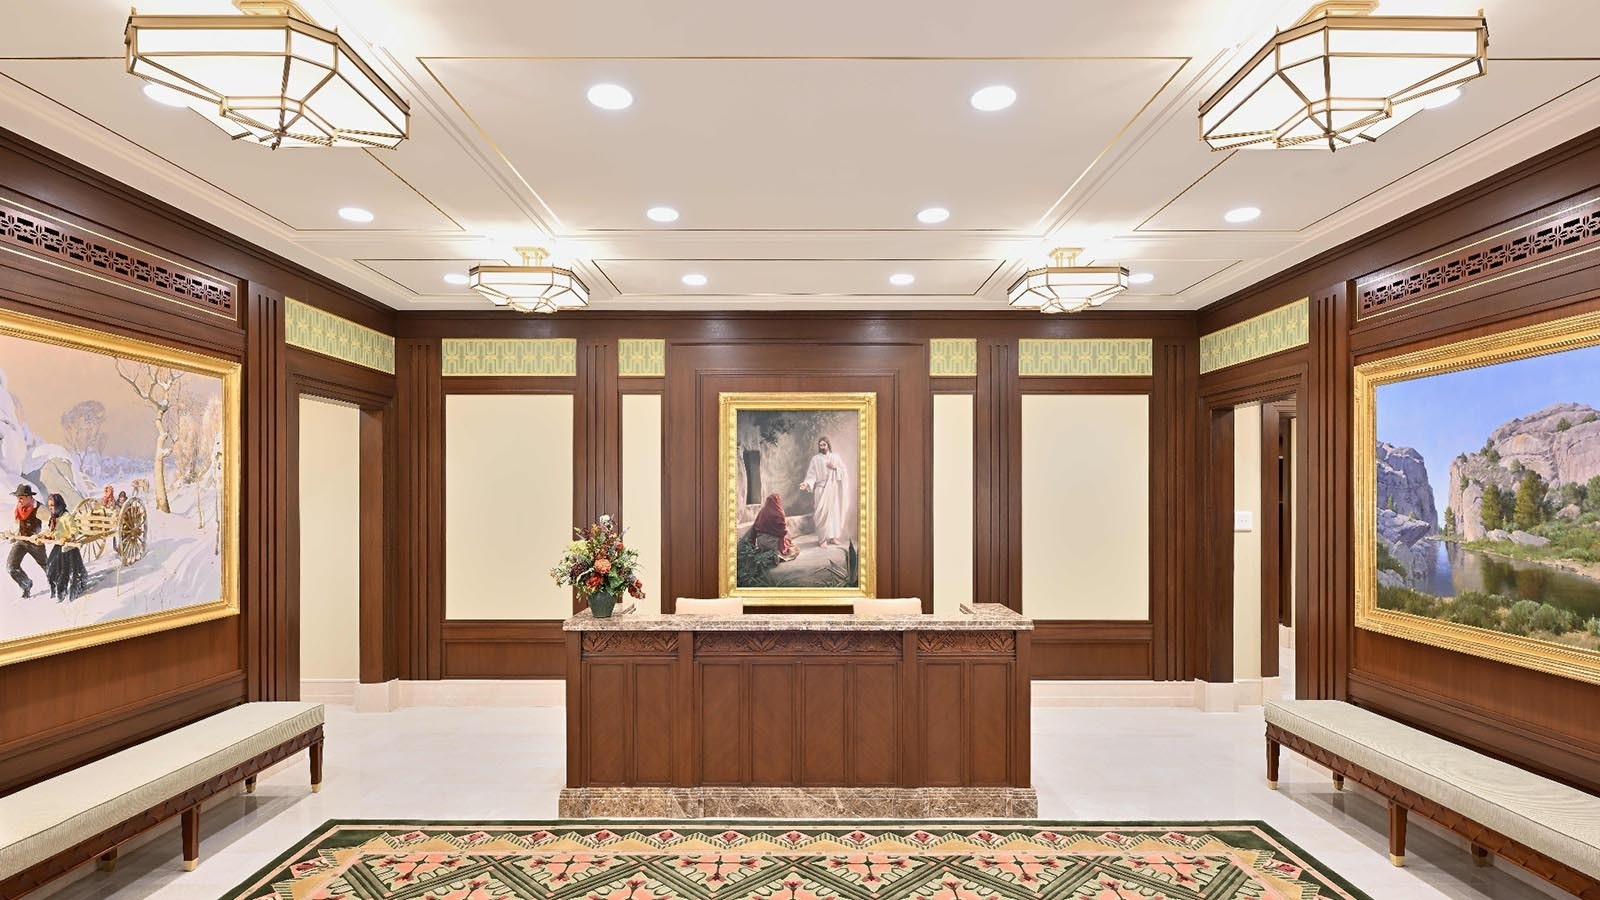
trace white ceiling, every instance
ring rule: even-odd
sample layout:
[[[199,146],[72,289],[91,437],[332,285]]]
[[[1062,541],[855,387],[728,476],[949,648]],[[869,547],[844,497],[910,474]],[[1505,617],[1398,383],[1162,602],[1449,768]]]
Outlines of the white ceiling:
[[[1592,128],[1600,115],[1600,3],[1563,0],[1386,0],[1379,13],[1486,13],[1490,30],[1490,70],[1452,105],[1420,114],[1373,144],[1337,152],[1210,151],[1198,140],[1197,105],[1273,31],[1300,18],[1310,0],[943,0],[775,4],[712,0],[678,5],[651,0],[301,0],[322,25],[336,26],[412,103],[412,138],[396,150],[272,150],[233,142],[193,113],[152,103],[121,64],[127,0],[0,0],[0,123],[399,309],[484,309],[472,292],[442,280],[478,262],[513,261],[515,246],[544,243],[581,273],[598,309],[851,308],[1003,309],[1006,286],[1054,245],[1088,246],[1092,257],[1156,276],[1113,301],[1108,310],[1194,309]],[[999,82],[1016,87],[1019,100],[1004,112],[978,113],[966,102],[974,89]],[[587,86],[604,81],[627,85],[636,102],[611,113],[585,101]],[[141,14],[232,11],[227,0],[144,0]],[[1229,226],[1221,214],[1243,204],[1264,210],[1255,222]],[[343,205],[373,210],[373,223],[356,227],[336,216]],[[952,210],[942,225],[919,225],[916,212],[934,204]],[[643,213],[656,204],[679,209],[676,223],[654,224]],[[888,284],[896,272],[916,277],[906,288]],[[684,286],[686,273],[706,275],[705,287]]]

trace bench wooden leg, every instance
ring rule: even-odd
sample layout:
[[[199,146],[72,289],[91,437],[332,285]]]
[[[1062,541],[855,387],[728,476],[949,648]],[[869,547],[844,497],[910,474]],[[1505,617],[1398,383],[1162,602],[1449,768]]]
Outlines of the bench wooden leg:
[[[1267,785],[1270,790],[1278,790],[1281,748],[1281,743],[1268,737],[1266,747]]]
[[[323,780],[323,741],[319,739],[309,747],[311,791],[314,793],[320,792]]]
[[[1389,805],[1389,820],[1390,858],[1393,865],[1399,867],[1404,865],[1405,857],[1407,818],[1407,809],[1392,801]]]
[[[1337,791],[1345,791],[1345,776],[1336,772],[1332,776],[1333,787]]]
[[[198,804],[185,810],[181,814],[181,826],[183,850],[184,868],[188,871],[193,871],[198,865],[200,837],[199,831],[200,819],[200,808]]]
[[[1475,843],[1471,843],[1470,850],[1475,867],[1487,867],[1491,865],[1492,859],[1490,852],[1487,848]]]
[[[257,784],[257,775],[249,775],[244,780],[244,791],[248,794],[252,794],[256,792]]]
[[[99,871],[106,872],[110,872],[114,870],[118,857],[120,848],[115,846],[99,856],[96,862],[96,867]]]

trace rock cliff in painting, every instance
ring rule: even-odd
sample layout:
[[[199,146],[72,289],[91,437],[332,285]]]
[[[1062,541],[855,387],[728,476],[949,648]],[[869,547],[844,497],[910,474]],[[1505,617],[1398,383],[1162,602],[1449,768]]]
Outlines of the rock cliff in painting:
[[[1600,410],[1582,403],[1558,403],[1500,425],[1489,434],[1481,449],[1457,456],[1449,465],[1449,504],[1459,536],[1468,541],[1482,540],[1498,523],[1484,524],[1483,496],[1490,485],[1512,506],[1528,471],[1536,474],[1546,490],[1545,503],[1564,498],[1550,511],[1553,515],[1570,506],[1583,510],[1578,491],[1600,474]],[[1565,518],[1576,518],[1570,511]]]

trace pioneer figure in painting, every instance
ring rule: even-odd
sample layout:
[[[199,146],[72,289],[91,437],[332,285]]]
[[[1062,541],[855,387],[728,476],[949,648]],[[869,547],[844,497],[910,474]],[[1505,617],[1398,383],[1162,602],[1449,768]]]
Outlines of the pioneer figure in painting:
[[[29,599],[34,583],[22,568],[23,559],[32,558],[43,573],[47,573],[47,555],[43,546],[35,541],[13,541],[7,557],[7,572],[21,589],[23,599]],[[39,516],[39,505],[32,487],[26,483],[18,485],[14,492],[17,502],[14,512],[14,522],[17,535],[26,538],[33,538],[44,528]]]
[[[88,576],[81,549],[66,543],[75,540],[78,536],[74,519],[68,511],[66,501],[60,493],[50,494],[50,510],[49,533],[58,543],[49,550],[47,570],[52,595],[58,602],[75,600],[86,591]]]
[[[842,546],[850,493],[846,489],[848,475],[844,461],[840,455],[834,452],[829,438],[824,436],[818,439],[817,451],[811,460],[805,479],[799,486],[800,490],[812,493],[814,507],[813,520],[820,547]]]

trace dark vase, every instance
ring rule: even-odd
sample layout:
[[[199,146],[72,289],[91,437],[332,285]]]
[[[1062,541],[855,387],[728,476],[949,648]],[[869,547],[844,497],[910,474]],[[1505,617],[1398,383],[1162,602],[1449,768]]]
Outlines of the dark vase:
[[[612,594],[597,592],[589,596],[588,604],[593,618],[611,618],[617,602],[617,597]]]

